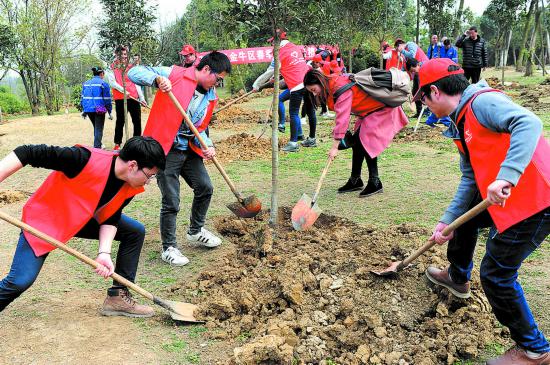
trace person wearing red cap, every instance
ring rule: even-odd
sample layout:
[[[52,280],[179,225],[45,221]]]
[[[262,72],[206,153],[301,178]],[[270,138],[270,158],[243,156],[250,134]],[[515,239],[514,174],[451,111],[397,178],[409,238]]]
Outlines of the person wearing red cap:
[[[338,193],[344,193],[362,190],[358,197],[367,197],[384,191],[378,173],[377,156],[385,150],[395,135],[407,124],[408,120],[401,107],[392,108],[376,100],[356,85],[350,87],[350,76],[346,74],[333,74],[327,77],[317,70],[310,70],[304,77],[304,85],[308,92],[307,97],[311,99],[314,105],[320,102],[326,102],[329,109],[336,112],[335,126],[333,130],[333,144],[329,152],[329,158],[334,159],[337,155],[339,149],[353,147],[351,176],[346,184],[338,189]],[[364,184],[361,178],[362,163],[366,160],[369,173],[368,185],[363,189]],[[355,124],[353,136],[347,138],[349,125],[352,113],[358,117]]]
[[[550,145],[542,135],[542,123],[536,115],[513,102],[501,91],[490,88],[485,81],[470,85],[464,74],[464,70],[449,59],[441,58],[425,62],[419,71],[420,89],[415,97],[428,106],[439,117],[450,116],[453,122],[444,134],[453,139],[459,151],[462,176],[454,198],[436,226],[430,239],[439,244],[449,241],[447,255],[450,265],[443,270],[430,266],[426,272],[427,277],[435,284],[446,288],[457,297],[466,298],[470,296],[470,279],[479,228],[490,227],[485,254],[480,267],[480,278],[484,291],[497,319],[510,330],[510,334],[516,345],[501,356],[487,361],[488,365],[524,365],[531,364],[550,365],[550,345],[536,324],[517,277],[523,261],[544,242],[550,231]],[[483,200],[487,199],[493,204],[488,209],[446,236],[442,234],[443,229],[455,219]]]
[[[386,47],[384,49],[383,58],[386,62],[385,63],[385,69],[388,70],[391,68],[396,68],[400,70],[403,70],[405,66],[405,56],[401,54],[398,48],[400,44],[404,44],[404,41],[398,38],[395,42],[394,48]]]
[[[187,68],[192,66],[196,64],[197,60],[197,57],[196,52],[193,46],[189,44],[187,44],[183,46],[181,51],[179,52],[181,65],[182,67]]]

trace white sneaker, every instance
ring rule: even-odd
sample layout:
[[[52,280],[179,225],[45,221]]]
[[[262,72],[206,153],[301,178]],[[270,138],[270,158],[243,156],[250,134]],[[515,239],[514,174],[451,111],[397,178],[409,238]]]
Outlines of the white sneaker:
[[[200,232],[191,236],[188,232],[186,236],[189,243],[199,245],[210,248],[213,248],[221,245],[222,241],[219,237],[215,236],[213,233],[202,227]]]
[[[324,112],[326,113],[322,113],[320,116],[324,118],[332,118],[336,115],[335,114],[328,112]]]
[[[172,265],[179,266],[183,266],[189,263],[189,259],[180,252],[178,248],[171,246],[162,252],[161,256],[162,260]]]
[[[306,117],[302,117],[304,118],[300,118],[301,124],[302,125],[307,125],[307,122]]]

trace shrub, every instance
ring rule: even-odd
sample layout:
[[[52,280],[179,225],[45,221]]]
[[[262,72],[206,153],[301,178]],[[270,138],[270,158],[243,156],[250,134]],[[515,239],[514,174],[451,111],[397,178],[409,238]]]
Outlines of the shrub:
[[[0,86],[0,106],[2,110],[2,113],[11,114],[26,112],[30,111],[30,108],[28,104],[20,99],[15,95],[10,93],[9,88],[5,86]]]

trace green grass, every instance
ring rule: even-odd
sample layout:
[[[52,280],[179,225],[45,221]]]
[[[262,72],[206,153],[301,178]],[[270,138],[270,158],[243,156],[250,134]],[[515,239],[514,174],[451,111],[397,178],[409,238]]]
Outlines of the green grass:
[[[178,353],[182,352],[188,348],[189,344],[183,340],[178,338],[176,337],[178,336],[173,335],[172,338],[171,342],[162,344],[161,347],[163,350],[172,353]]]

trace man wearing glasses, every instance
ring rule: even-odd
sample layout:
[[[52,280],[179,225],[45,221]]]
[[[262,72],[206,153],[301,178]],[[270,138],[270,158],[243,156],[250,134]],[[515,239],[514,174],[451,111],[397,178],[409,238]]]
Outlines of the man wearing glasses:
[[[480,279],[485,293],[499,322],[509,328],[512,339],[516,342],[515,346],[499,357],[488,361],[488,365],[550,365],[550,344],[537,326],[517,277],[523,261],[544,242],[550,231],[550,146],[542,135],[542,123],[536,115],[511,101],[505,94],[489,87],[485,81],[470,85],[464,74],[464,70],[448,58],[428,60],[419,70],[420,90],[416,95],[438,118],[449,115],[453,121],[444,135],[453,139],[459,151],[462,175],[455,197],[436,226],[430,239],[439,244],[449,241],[447,255],[450,265],[441,270],[430,266],[425,273],[434,284],[447,288],[454,296],[467,299],[470,295],[470,279],[479,228],[490,227],[485,254],[480,266]],[[446,226],[486,197],[493,204],[488,209],[446,236],[441,233]]]
[[[188,44],[183,46],[181,51],[179,52],[180,58],[181,66],[185,68],[188,68],[197,64],[197,57],[196,52],[193,46]]]
[[[40,145],[21,145],[0,162],[0,182],[27,165],[54,170],[27,202],[23,208],[22,221],[64,243],[73,237],[77,237],[99,241],[96,261],[99,265],[95,273],[107,279],[114,271],[134,283],[146,229],[141,223],[121,213],[123,208],[138,194],[144,191],[144,187],[165,164],[165,156],[161,145],[151,137],[136,136],[129,139],[120,151],[115,152],[81,146],[63,147]],[[0,283],[0,312],[32,285],[39,274],[49,252],[55,249],[52,245],[26,232],[21,232],[10,271]],[[155,313],[151,307],[135,303],[127,288],[114,281],[101,310],[101,314],[108,316],[150,317]],[[113,240],[120,242],[114,266],[111,256]]]
[[[213,186],[203,162],[203,158],[210,159],[215,155],[215,149],[206,132],[215,106],[218,100],[215,87],[231,70],[231,65],[227,56],[219,52],[211,52],[203,57],[196,67],[185,68],[177,65],[170,67],[150,67],[138,66],[131,69],[128,77],[138,85],[156,86],[161,90],[156,94],[144,133],[160,141],[167,156],[166,169],[158,175],[157,180],[162,196],[162,205],[160,213],[160,225],[162,245],[161,259],[172,265],[182,266],[190,262],[179,250],[176,233],[176,220],[180,207],[180,175],[193,190],[194,195],[191,211],[190,222],[186,237],[187,241],[192,244],[212,248],[221,245],[221,239],[204,227],[207,213],[213,192]],[[187,126],[178,110],[167,95],[167,91],[172,91],[209,147],[208,149],[202,150],[199,143]]]

